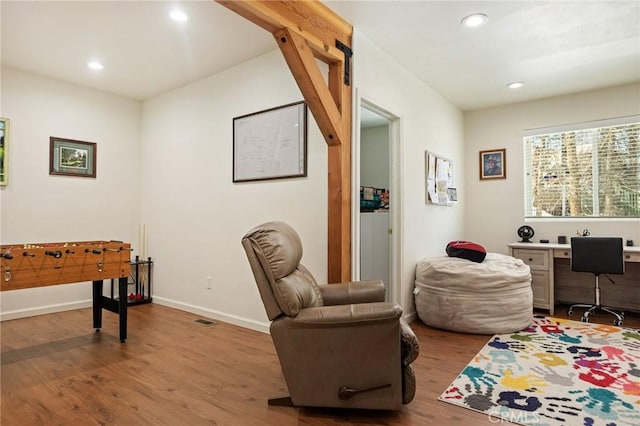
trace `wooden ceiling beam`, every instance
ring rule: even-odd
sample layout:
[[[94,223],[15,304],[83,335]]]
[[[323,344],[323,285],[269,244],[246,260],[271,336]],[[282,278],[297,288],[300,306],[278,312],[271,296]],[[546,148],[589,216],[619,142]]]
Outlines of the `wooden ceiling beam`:
[[[270,32],[274,37],[328,145],[328,282],[345,282],[351,280],[351,108],[350,64],[353,27],[318,0],[299,1],[291,0],[217,0],[217,2]],[[329,69],[327,82],[316,60],[326,63]]]
[[[320,70],[315,61],[315,57],[302,36],[285,28],[277,31],[273,34],[293,75],[305,98],[328,145],[336,145],[341,144],[343,131],[341,125],[341,113],[330,90]]]
[[[316,56],[327,63],[342,61],[343,53],[335,47],[335,39],[351,46],[353,28],[350,24],[332,11],[319,1],[309,1],[241,0],[215,0],[219,3],[273,34],[280,29],[287,28],[299,34],[306,40]]]

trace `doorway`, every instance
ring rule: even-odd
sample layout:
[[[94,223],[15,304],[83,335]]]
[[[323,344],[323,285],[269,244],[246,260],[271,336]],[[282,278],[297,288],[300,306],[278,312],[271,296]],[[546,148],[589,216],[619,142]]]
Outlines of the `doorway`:
[[[354,270],[358,272],[357,279],[364,280],[380,279],[385,283],[387,301],[397,301],[399,288],[397,274],[397,235],[394,231],[398,216],[400,200],[397,181],[398,169],[394,168],[398,138],[398,118],[364,99],[359,99],[358,114],[359,126],[356,137],[357,152],[355,162],[357,188],[355,192],[357,202],[354,207],[357,235],[355,239],[357,245]]]

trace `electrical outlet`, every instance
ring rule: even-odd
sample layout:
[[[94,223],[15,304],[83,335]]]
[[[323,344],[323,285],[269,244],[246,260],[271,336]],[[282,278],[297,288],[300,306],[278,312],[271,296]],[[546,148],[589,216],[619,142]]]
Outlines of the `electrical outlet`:
[[[212,290],[213,288],[213,277],[209,276],[207,278],[207,288],[208,290]]]

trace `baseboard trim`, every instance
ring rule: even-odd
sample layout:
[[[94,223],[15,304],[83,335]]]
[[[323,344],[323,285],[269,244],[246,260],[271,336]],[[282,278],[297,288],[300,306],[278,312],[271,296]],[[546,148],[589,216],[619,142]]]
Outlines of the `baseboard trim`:
[[[261,322],[223,313],[218,311],[173,300],[160,297],[153,295],[153,303],[169,307],[221,321],[268,334],[270,323]],[[81,301],[52,305],[42,306],[33,308],[4,312],[0,313],[0,322],[10,320],[78,309],[88,308],[92,306],[92,300],[85,300]],[[404,316],[408,323],[417,319],[416,311]]]
[[[270,323],[265,323],[223,313],[222,312],[173,300],[160,297],[153,295],[153,303],[173,308],[228,323],[242,327],[269,334],[269,327]]]
[[[42,306],[32,308],[7,311],[0,313],[0,322],[10,320],[48,314],[66,311],[86,308],[92,306],[92,301],[91,299],[85,300],[59,304]]]

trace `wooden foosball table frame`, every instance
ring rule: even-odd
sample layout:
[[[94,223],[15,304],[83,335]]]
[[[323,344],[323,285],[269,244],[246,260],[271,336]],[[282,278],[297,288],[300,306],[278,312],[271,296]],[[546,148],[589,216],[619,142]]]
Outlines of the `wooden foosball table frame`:
[[[102,312],[103,308],[119,315],[119,331],[120,341],[125,342],[127,335],[127,284],[130,271],[130,243],[115,241],[88,241],[80,242],[45,243],[0,245],[1,291],[7,291],[89,281],[93,282],[93,326],[98,332],[102,327]],[[118,298],[103,296],[104,279],[118,279]]]

